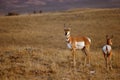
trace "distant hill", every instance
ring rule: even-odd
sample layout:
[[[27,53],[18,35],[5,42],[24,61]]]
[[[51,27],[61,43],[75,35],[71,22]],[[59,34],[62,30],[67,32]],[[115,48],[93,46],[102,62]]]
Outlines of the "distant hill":
[[[10,0],[12,1],[4,0],[0,0],[0,12],[5,12],[3,13],[12,12],[10,11],[15,12],[24,13],[33,12],[34,10],[38,11],[41,10],[45,12],[48,11],[58,11],[70,9],[77,8],[120,8],[120,0]]]

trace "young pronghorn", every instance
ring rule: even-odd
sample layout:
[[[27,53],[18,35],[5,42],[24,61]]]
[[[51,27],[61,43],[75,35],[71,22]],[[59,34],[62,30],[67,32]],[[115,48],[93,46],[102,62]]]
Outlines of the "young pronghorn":
[[[107,41],[106,45],[104,45],[102,49],[105,60],[106,64],[106,68],[108,68],[108,67],[112,69],[111,59],[112,57],[112,50],[111,46],[112,44],[112,40],[113,36],[109,37],[111,36],[106,35],[106,39]]]
[[[76,37],[72,37],[70,34],[71,29],[66,27],[64,23],[64,30],[66,38],[66,40],[68,48],[72,50],[73,62],[73,66],[75,67],[76,66],[76,62],[75,57],[76,59],[76,52],[75,54],[76,49],[78,49],[82,50],[85,54],[86,55],[84,65],[86,65],[86,60],[87,58],[89,65],[90,63],[90,55],[89,50],[91,42],[91,39],[87,37],[82,36]]]

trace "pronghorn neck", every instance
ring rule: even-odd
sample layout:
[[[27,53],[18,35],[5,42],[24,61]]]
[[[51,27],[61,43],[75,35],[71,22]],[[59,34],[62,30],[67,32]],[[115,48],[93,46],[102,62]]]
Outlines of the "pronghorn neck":
[[[66,36],[68,38],[71,36],[69,31]]]
[[[112,43],[111,39],[107,39],[107,45],[110,45],[111,47]]]
[[[107,45],[111,45],[110,46],[112,45],[112,41],[113,35],[111,37],[107,35],[106,34]]]
[[[66,42],[70,43],[68,42],[70,42],[70,38],[71,36],[69,31],[66,36]]]
[[[107,45],[110,45],[111,46],[108,42]]]
[[[70,37],[68,37],[67,39],[66,37],[66,42],[69,43],[70,41]]]

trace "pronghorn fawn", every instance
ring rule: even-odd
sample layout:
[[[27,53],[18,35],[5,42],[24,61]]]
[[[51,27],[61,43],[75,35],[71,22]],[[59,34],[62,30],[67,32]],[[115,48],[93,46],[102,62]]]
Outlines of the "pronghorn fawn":
[[[71,29],[67,27],[66,26],[64,23],[64,30],[66,38],[67,47],[70,49],[71,49],[72,53],[73,61],[73,67],[77,66],[76,65],[76,52],[75,52],[77,49],[82,50],[85,54],[85,58],[84,65],[86,65],[86,59],[90,65],[90,55],[89,50],[91,43],[91,39],[87,37],[83,36],[77,36],[79,37],[72,36],[70,35]]]
[[[106,41],[107,39],[106,45],[104,45],[102,49],[105,60],[107,70],[109,68],[113,69],[112,68],[112,64],[111,60],[112,56],[112,46],[111,48],[112,44],[112,40],[113,36],[109,37],[111,36],[106,35]]]

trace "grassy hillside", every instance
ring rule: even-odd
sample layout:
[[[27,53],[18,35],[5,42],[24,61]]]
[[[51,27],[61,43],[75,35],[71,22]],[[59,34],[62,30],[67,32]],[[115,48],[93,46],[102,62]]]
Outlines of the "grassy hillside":
[[[10,16],[6,16],[0,17],[0,76],[1,80],[119,80],[120,76],[120,43],[120,9],[77,9],[75,10],[71,10],[63,12],[50,13],[34,14],[30,15]],[[92,39],[91,52],[91,66],[89,67],[84,67],[83,64],[84,55],[81,51],[77,51],[77,69],[75,73],[73,73],[71,53],[67,48],[65,40],[64,31],[64,23],[68,25],[70,24],[73,26],[70,26],[72,30],[71,33],[73,35],[84,35],[89,37]],[[104,64],[105,64],[101,49],[104,44],[106,43],[106,39],[105,38],[106,34],[114,36],[113,41],[113,60],[112,58],[113,66],[113,70],[111,71],[107,71]],[[91,73],[91,71],[93,71],[96,73]]]

